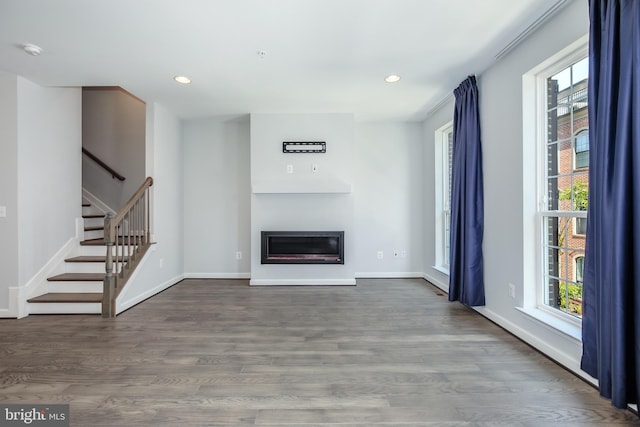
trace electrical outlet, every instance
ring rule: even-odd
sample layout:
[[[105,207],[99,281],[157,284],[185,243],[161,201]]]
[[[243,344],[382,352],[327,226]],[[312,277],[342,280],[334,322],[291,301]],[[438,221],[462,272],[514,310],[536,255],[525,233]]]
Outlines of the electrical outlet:
[[[293,174],[293,166],[292,164],[289,164],[286,166],[286,170],[287,174]]]
[[[0,206],[0,217],[6,217],[6,206]]]
[[[377,259],[383,259],[383,251],[378,251],[377,254]]]
[[[508,294],[511,298],[515,299],[515,285],[511,283],[508,283]]]
[[[159,268],[163,268],[164,264],[164,259],[160,258],[159,261]]]
[[[398,250],[394,250],[393,254],[394,258],[398,258],[399,256],[399,252]]]
[[[318,168],[318,164],[312,164],[312,165],[311,169],[312,173],[318,173],[319,169]]]
[[[241,251],[237,251],[236,254],[236,260],[241,260],[242,258],[242,253]]]

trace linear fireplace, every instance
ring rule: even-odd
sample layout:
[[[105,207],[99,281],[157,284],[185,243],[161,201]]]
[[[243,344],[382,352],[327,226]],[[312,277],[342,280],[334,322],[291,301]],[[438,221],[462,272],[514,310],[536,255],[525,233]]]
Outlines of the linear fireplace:
[[[261,264],[344,264],[344,231],[261,231]]]

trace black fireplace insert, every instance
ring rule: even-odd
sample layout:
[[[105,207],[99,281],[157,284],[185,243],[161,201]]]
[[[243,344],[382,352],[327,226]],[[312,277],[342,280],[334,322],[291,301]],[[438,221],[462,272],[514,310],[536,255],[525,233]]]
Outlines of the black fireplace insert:
[[[344,231],[261,231],[261,264],[344,264]]]

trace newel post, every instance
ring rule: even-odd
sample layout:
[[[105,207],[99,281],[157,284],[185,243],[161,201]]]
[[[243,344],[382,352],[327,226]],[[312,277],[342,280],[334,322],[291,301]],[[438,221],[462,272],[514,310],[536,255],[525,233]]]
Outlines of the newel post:
[[[115,230],[112,226],[112,221],[114,217],[113,213],[106,213],[104,224],[104,236],[106,247],[106,258],[105,263],[106,273],[103,284],[102,313],[102,317],[106,318],[111,317],[115,317],[115,292],[116,276],[113,270],[113,250],[115,243]]]

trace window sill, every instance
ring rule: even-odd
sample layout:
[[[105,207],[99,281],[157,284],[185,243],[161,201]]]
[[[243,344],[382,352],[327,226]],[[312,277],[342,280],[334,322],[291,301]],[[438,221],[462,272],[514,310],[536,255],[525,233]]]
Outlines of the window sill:
[[[448,276],[450,275],[449,269],[441,266],[432,266],[433,269],[439,271],[439,272],[444,274]]]
[[[539,322],[562,333],[578,342],[582,342],[582,331],[580,326],[551,313],[549,313],[544,310],[536,308],[526,308],[516,307],[517,310]]]

